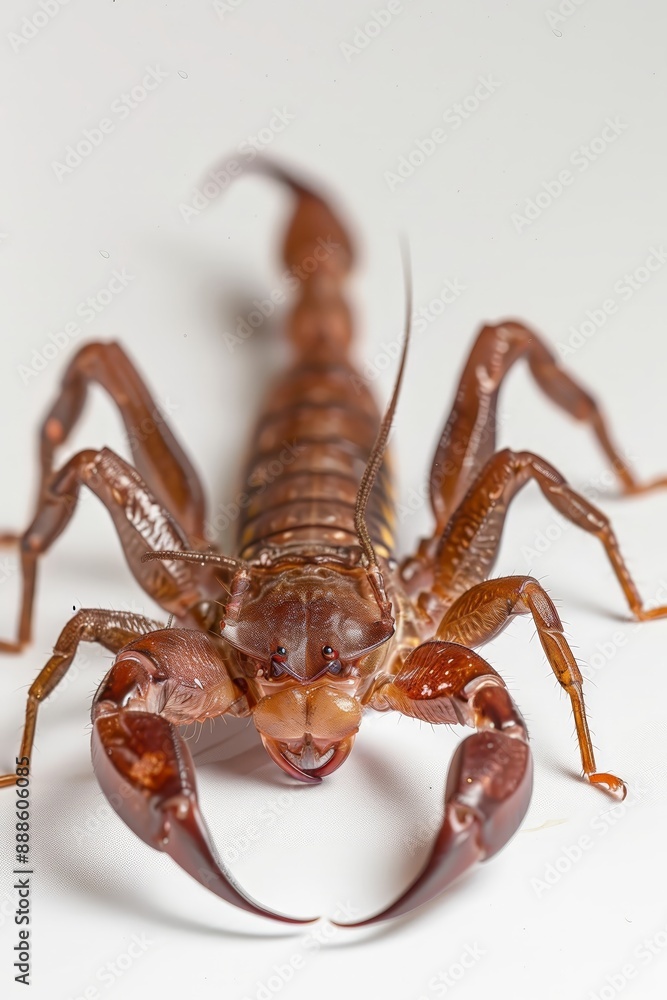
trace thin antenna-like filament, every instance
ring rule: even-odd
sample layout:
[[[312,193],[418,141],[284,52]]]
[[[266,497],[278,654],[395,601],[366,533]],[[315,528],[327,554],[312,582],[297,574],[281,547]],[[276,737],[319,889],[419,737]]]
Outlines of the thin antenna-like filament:
[[[166,561],[184,561],[193,563],[222,565],[237,570],[244,568],[246,564],[242,561],[218,553],[183,550],[161,550],[146,552],[142,557],[142,562],[157,560]]]
[[[402,243],[402,255],[405,285],[406,307],[404,338],[400,362],[392,395],[384,416],[363,474],[356,498],[354,518],[355,528],[360,544],[369,566],[377,566],[377,560],[365,517],[368,501],[378,472],[381,466],[399,395],[406,360],[410,334],[410,326],[412,311],[412,284],[408,245]]]

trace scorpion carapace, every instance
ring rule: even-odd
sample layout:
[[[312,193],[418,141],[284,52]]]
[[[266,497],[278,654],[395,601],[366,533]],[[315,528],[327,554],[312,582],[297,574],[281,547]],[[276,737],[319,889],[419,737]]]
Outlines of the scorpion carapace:
[[[248,595],[233,615],[228,612],[222,622],[224,638],[242,653],[246,677],[253,677],[259,700],[253,712],[254,723],[270,756],[292,776],[311,782],[333,771],[346,759],[361,721],[362,699],[374,679],[377,665],[386,652],[380,648],[394,634],[393,620],[379,618],[380,611],[364,570],[333,570],[329,565],[305,564],[290,568],[281,568],[263,580],[265,571],[248,580]],[[237,593],[238,577],[232,593]]]
[[[272,760],[299,781],[317,782],[340,766],[351,751],[365,709],[390,710],[433,723],[464,724],[477,730],[460,743],[449,769],[441,828],[419,878],[382,912],[358,924],[403,914],[436,895],[471,865],[496,853],[516,831],[529,805],[533,769],[525,724],[500,675],[474,650],[500,632],[514,615],[531,615],[548,661],[571,702],[585,777],[616,795],[626,794],[622,780],[596,768],[582,693],[582,677],[551,599],[535,578],[518,576],[489,580],[511,499],[531,479],[560,514],[601,541],[633,615],[641,619],[667,616],[667,607],[645,610],[606,516],[571,488],[553,467],[530,451],[496,450],[496,404],[504,376],[521,357],[550,400],[591,428],[628,495],[667,484],[666,480],[640,484],[618,453],[596,401],[565,371],[539,335],[516,320],[482,328],[460,378],[455,402],[436,451],[429,481],[435,529],[400,565],[394,560],[391,480],[385,449],[405,362],[404,349],[394,391],[384,419],[352,359],[352,320],[343,291],[354,253],[346,230],[325,200],[281,169],[266,162],[254,165],[288,184],[297,204],[282,247],[296,301],[284,325],[293,350],[293,362],[270,391],[245,469],[237,556],[220,554],[206,540],[204,495],[197,473],[164,421],[153,422],[150,435],[135,432],[156,408],[143,380],[118,344],[90,343],[73,355],[41,432],[41,482],[33,521],[20,539],[23,588],[17,639],[0,644],[9,653],[30,641],[37,562],[69,523],[82,485],[97,495],[113,519],[128,565],[146,593],[176,620],[167,627],[138,614],[81,609],[65,627],[48,662],[30,688],[20,756],[31,755],[38,707],[65,675],[81,641],[99,642],[116,656],[93,701],[92,756],[97,778],[118,814],[146,843],[166,852],[202,884],[239,908],[298,923],[251,900],[220,861],[198,807],[193,762],[179,726],[227,714],[251,717]],[[54,454],[78,421],[91,381],[103,386],[121,411],[131,445],[133,466],[107,448],[81,451],[57,469]]]

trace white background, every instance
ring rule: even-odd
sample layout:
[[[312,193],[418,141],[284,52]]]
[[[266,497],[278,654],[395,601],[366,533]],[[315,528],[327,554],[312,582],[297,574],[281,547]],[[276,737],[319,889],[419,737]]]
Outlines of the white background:
[[[400,335],[403,311],[397,233],[405,231],[412,247],[416,304],[427,307],[449,278],[466,291],[415,339],[393,440],[402,502],[421,489],[461,364],[481,321],[520,315],[558,346],[610,297],[618,310],[565,358],[570,370],[604,400],[622,449],[645,478],[666,471],[665,404],[667,266],[626,300],[613,286],[667,240],[664,5],[587,0],[558,21],[545,2],[409,2],[366,46],[358,31],[384,3],[245,0],[216,9],[212,2],[69,2],[36,31],[23,18],[43,21],[37,1],[5,0],[0,14],[2,142],[0,165],[1,525],[23,529],[32,513],[38,424],[68,360],[85,339],[118,337],[130,351],[202,472],[214,511],[235,496],[238,464],[280,340],[268,327],[231,351],[225,341],[247,301],[277,288],[281,269],[275,253],[290,207],[289,195],[268,181],[247,175],[188,222],[181,211],[211,167],[269,124],[277,108],[294,117],[265,151],[336,195],[362,250],[350,293],[358,316],[358,362],[384,365],[384,347]],[[632,791],[623,808],[582,782],[569,705],[557,689],[529,620],[516,621],[484,654],[503,672],[531,727],[536,765],[534,798],[521,830],[500,855],[412,917],[363,931],[318,930],[324,944],[228,907],[135,837],[105,805],[90,766],[88,716],[91,695],[110,663],[109,655],[89,648],[40,718],[33,762],[33,997],[327,997],[353,996],[579,998],[664,996],[667,957],[642,950],[644,940],[665,943],[665,721],[667,622],[634,625],[598,542],[560,524],[533,486],[514,503],[497,572],[537,574],[555,597],[589,682],[586,693],[601,767],[625,776]],[[342,905],[368,915],[394,898],[422,865],[441,805],[447,762],[460,735],[394,718],[368,719],[347,764],[318,788],[296,787],[265,758],[252,729],[219,725],[214,736],[230,760],[200,769],[202,800],[219,847],[245,888],[267,905],[289,912],[331,915]],[[34,645],[21,657],[1,660],[0,765],[10,767],[18,746],[26,689],[75,606],[156,610],[133,583],[102,505],[85,501],[68,530],[42,564]],[[667,573],[667,495],[619,501],[589,431],[552,408],[519,365],[502,394],[503,444],[536,449],[581,488],[597,491],[647,603],[656,604]],[[3,996],[23,996],[13,978],[12,795],[0,792],[0,979]],[[133,276],[126,289],[37,371],[35,355],[122,269]],[[120,424],[103,394],[94,392],[83,422],[62,454],[105,443],[127,453]],[[0,621],[3,636],[12,635],[19,595],[14,551],[1,552]],[[106,116],[115,127],[79,166],[59,178],[53,164]],[[447,139],[400,185],[385,178],[436,127]],[[523,228],[511,218],[566,168],[574,181]],[[124,119],[111,106],[143,79],[149,66],[167,75]],[[493,78],[495,91],[465,120],[444,114],[475,91],[480,77]],[[618,137],[583,170],[579,163],[610,117],[623,125]],[[402,552],[429,526],[424,505],[400,524]],[[479,956],[455,985],[459,960],[467,948]],[[274,976],[294,957],[299,967],[285,984]],[[374,385],[385,400],[393,376],[386,369]],[[630,982],[620,970],[629,962],[637,971]]]

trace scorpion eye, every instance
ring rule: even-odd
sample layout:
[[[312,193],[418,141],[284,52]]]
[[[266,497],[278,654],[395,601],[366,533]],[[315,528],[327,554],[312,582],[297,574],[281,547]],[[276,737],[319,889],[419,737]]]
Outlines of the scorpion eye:
[[[283,646],[279,646],[275,651],[275,655],[281,657],[286,657],[287,655],[287,651],[285,647]]]
[[[339,675],[343,669],[342,665],[338,657],[338,651],[334,650],[331,645],[328,644],[323,646],[321,651],[324,658],[329,661],[328,673],[335,675]]]

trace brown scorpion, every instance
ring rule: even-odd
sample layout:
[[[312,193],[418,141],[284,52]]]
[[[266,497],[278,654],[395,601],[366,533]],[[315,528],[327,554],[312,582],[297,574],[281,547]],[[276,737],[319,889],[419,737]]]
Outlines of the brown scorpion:
[[[130,569],[147,594],[170,616],[169,626],[134,613],[82,608],[66,625],[49,660],[30,688],[20,758],[30,758],[39,706],[65,676],[81,641],[99,643],[116,655],[92,702],[92,760],[100,785],[125,823],[147,844],[166,852],[194,878],[227,901],[248,911],[293,923],[300,921],[265,908],[246,894],[219,859],[198,806],[193,760],[179,726],[226,715],[251,717],[270,758],[292,778],[313,784],[337,769],[350,754],[365,709],[393,710],[426,722],[467,725],[477,730],[460,743],[449,768],[442,824],[421,874],[387,909],[354,925],[402,915],[435,896],[472,864],[495,855],[520,826],[531,796],[532,762],[525,722],[499,674],[474,650],[497,635],[515,615],[531,615],[549,664],[572,704],[584,776],[620,797],[626,789],[620,778],[597,770],[582,693],[582,677],[552,600],[536,579],[521,575],[489,580],[511,499],[531,480],[560,515],[600,540],[635,618],[666,617],[667,606],[646,611],[606,516],[572,488],[554,467],[531,451],[496,450],[496,407],[501,384],[516,361],[525,359],[538,386],[564,411],[588,425],[617,473],[623,493],[635,494],[667,483],[664,479],[641,485],[620,456],[596,401],[561,365],[538,334],[516,319],[483,327],[464,366],[453,406],[435,453],[429,481],[434,530],[399,564],[392,555],[394,515],[386,446],[405,365],[408,329],[391,400],[383,418],[351,358],[353,322],[343,289],[355,255],[347,231],[325,199],[278,167],[265,163],[259,168],[287,184],[297,203],[281,249],[299,292],[285,325],[294,360],[269,391],[245,469],[246,497],[238,522],[238,552],[234,557],[214,551],[206,540],[204,495],[197,473],[170,429],[161,421],[149,435],[132,433],[156,408],[149,389],[117,343],[88,343],[74,354],[41,430],[41,481],[34,519],[20,539],[22,602],[16,640],[0,642],[2,652],[18,651],[30,641],[37,562],[69,524],[82,486],[96,494],[109,511]],[[57,469],[53,458],[79,419],[91,382],[103,386],[120,410],[131,444],[133,466],[107,448],[81,451]],[[291,462],[278,461],[286,441],[294,442]],[[12,785],[17,775],[6,774],[0,785]]]

